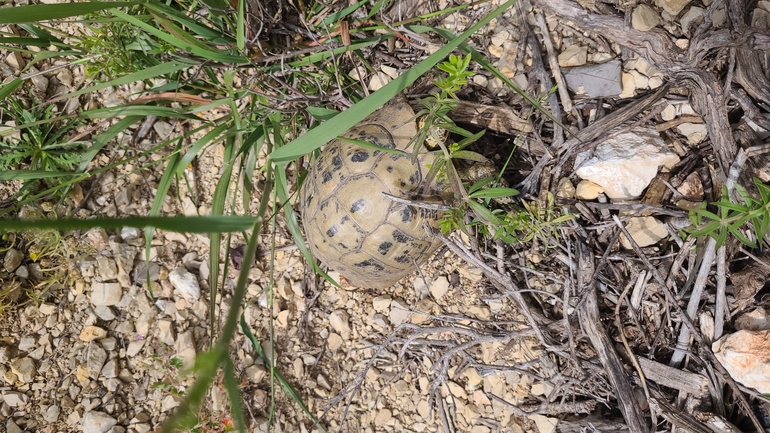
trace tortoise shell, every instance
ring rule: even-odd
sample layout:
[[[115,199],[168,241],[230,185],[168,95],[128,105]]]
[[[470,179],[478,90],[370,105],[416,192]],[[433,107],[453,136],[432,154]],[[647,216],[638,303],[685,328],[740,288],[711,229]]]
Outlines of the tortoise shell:
[[[371,143],[379,147],[402,150],[404,154],[395,154],[367,148],[337,139],[326,146],[311,167],[301,189],[300,197],[306,238],[314,255],[330,268],[340,272],[354,287],[385,288],[413,272],[435,252],[441,242],[425,232],[424,222],[436,229],[441,215],[439,211],[427,210],[391,200],[381,193],[413,200],[418,198],[431,156],[423,151],[416,163],[412,162],[413,137],[417,135],[415,113],[406,102],[396,102],[382,108],[341,136]]]

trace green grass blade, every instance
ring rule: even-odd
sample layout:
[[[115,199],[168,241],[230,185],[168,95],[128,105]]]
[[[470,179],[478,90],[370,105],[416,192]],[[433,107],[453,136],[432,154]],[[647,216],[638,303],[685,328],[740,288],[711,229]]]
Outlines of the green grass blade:
[[[258,219],[250,216],[199,216],[195,217],[175,216],[173,217],[135,217],[113,218],[100,218],[87,220],[77,219],[35,220],[0,220],[0,231],[13,231],[31,229],[54,229],[65,230],[88,229],[96,227],[107,229],[118,229],[126,227],[144,228],[150,226],[163,230],[178,232],[205,233],[237,232],[252,228]]]
[[[297,68],[326,60],[331,57],[373,45],[381,41],[381,38],[375,38],[365,39],[359,42],[346,46],[338,47],[332,50],[315,53],[307,56],[300,60],[289,62],[289,65],[293,68]]]
[[[171,433],[180,428],[192,429],[195,425],[195,409],[200,406],[207,394],[209,388],[215,379],[219,364],[227,355],[227,347],[216,346],[213,350],[197,356],[195,362],[195,371],[198,377],[193,385],[187,389],[185,398],[175,413],[165,422],[161,431],[163,433]]]
[[[517,0],[509,0],[472,26],[467,30],[440,49],[386,85],[378,91],[365,98],[340,115],[309,131],[305,134],[287,145],[273,151],[269,156],[271,160],[277,163],[283,163],[293,160],[318,148],[352,127],[393,98],[442,60],[464,41],[494,18],[510,8]]]
[[[79,117],[93,119],[104,119],[122,116],[154,116],[163,117],[180,118],[196,120],[200,120],[200,118],[192,114],[186,113],[172,107],[141,105],[127,105],[123,106],[109,107],[85,111],[78,114]]]
[[[320,28],[326,28],[331,25],[336,23],[340,20],[346,17],[357,10],[365,4],[370,2],[367,0],[361,0],[361,1],[345,8],[334,14],[328,16],[320,22]]]
[[[8,171],[0,171],[0,181],[23,180],[29,180],[43,178],[47,178],[67,176],[74,176],[78,173],[74,173],[51,171],[23,170],[10,170]],[[2,225],[1,221],[0,225]]]
[[[7,97],[17,90],[17,89],[23,85],[24,80],[20,78],[16,78],[1,86],[0,87],[0,101]]]
[[[160,30],[132,16],[115,9],[109,11],[117,17],[142,29],[148,33],[174,46],[183,51],[186,51],[198,56],[211,60],[224,63],[234,63],[239,64],[248,63],[249,59],[245,56],[233,55],[228,53],[202,48],[196,44],[192,44]]]
[[[238,0],[237,20],[236,25],[236,45],[238,50],[243,51],[245,47],[245,32],[244,27],[245,15],[245,11],[244,0]]]
[[[50,102],[54,102],[80,96],[84,94],[100,90],[109,87],[128,84],[173,73],[190,67],[194,64],[180,61],[171,61],[139,71],[125,75],[110,81],[102,83],[77,91],[62,95],[51,100]]]
[[[52,4],[17,6],[10,8],[5,8],[0,16],[0,24],[11,24],[28,23],[58,19],[76,16],[80,16],[106,9],[136,5],[138,3],[132,2],[86,2],[84,3],[74,3]]]
[[[106,145],[121,132],[125,130],[143,117],[137,116],[128,116],[109,128],[107,131],[97,135],[93,138],[93,145],[85,152],[81,156],[82,160],[78,168],[78,172],[84,172],[88,167],[90,163],[99,152]]]

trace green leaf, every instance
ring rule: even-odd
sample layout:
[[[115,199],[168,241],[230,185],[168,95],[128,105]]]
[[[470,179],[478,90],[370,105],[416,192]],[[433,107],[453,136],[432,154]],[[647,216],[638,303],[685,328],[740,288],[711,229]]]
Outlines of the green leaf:
[[[0,87],[0,101],[1,101],[11,94],[16,90],[23,85],[23,79],[19,78],[16,78],[1,86]]]
[[[488,189],[481,190],[472,194],[473,199],[474,198],[484,199],[489,198],[508,197],[518,195],[519,192],[515,189],[511,188],[490,188]]]
[[[133,6],[137,4],[136,2],[82,2],[80,3],[69,3],[17,6],[9,8],[4,8],[0,17],[0,24],[10,24],[29,23],[52,20],[76,16],[80,16],[107,9],[120,7]]]
[[[306,111],[315,118],[321,120],[328,120],[341,113],[339,111],[325,108],[321,107],[307,107]]]

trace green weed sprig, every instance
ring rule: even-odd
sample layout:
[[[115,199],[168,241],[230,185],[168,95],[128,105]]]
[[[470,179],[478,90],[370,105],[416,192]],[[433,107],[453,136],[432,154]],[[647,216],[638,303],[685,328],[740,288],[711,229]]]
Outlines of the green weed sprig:
[[[689,232],[690,236],[700,236],[707,235],[717,240],[717,248],[723,245],[727,238],[727,234],[731,234],[742,243],[752,248],[757,248],[758,243],[750,239],[739,230],[745,223],[750,222],[754,232],[755,237],[760,244],[770,225],[770,186],[764,184],[761,180],[754,178],[754,183],[758,190],[760,197],[754,197],[749,194],[744,187],[736,184],[735,187],[745,204],[736,203],[731,201],[726,187],[724,187],[720,201],[711,204],[717,207],[718,214],[708,211],[705,201],[698,210],[690,211],[690,218],[694,226]]]

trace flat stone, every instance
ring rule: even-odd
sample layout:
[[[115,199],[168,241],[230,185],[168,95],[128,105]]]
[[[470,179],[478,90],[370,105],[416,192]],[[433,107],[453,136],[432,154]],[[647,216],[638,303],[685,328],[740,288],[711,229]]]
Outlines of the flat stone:
[[[106,322],[113,321],[116,317],[112,310],[106,306],[95,306],[94,309],[94,313],[102,320]]]
[[[179,267],[170,272],[169,273],[169,281],[175,289],[186,300],[191,303],[196,302],[200,297],[200,287],[195,275],[186,270],[184,267]]]
[[[336,333],[330,333],[327,339],[327,347],[330,351],[334,352],[338,350],[342,347],[344,341],[340,335]]]
[[[4,269],[9,273],[13,273],[20,265],[24,257],[24,253],[14,248],[10,248],[5,254],[3,265]]]
[[[548,417],[541,415],[538,414],[527,417],[536,423],[538,432],[543,433],[554,433],[559,422],[558,418],[554,418]]]
[[[705,14],[705,9],[698,7],[693,6],[681,17],[680,21],[681,29],[685,35],[690,36],[692,30],[693,30],[703,21]]]
[[[349,323],[349,315],[345,311],[337,310],[332,312],[329,316],[329,322],[332,329],[336,332],[341,335],[344,340],[349,340],[350,338],[351,331]]]
[[[17,407],[26,405],[28,401],[28,397],[24,394],[20,392],[12,391],[8,391],[2,394],[2,399],[8,406],[13,407]]]
[[[598,198],[599,194],[604,192],[604,189],[599,185],[593,182],[586,180],[581,180],[576,187],[574,195],[576,199],[581,200],[590,201],[594,200]]]
[[[50,405],[43,413],[43,419],[50,424],[54,423],[58,420],[60,413],[60,409],[58,405]]]
[[[193,366],[197,352],[196,351],[194,339],[191,331],[187,330],[178,335],[175,343],[176,355],[183,360],[183,365],[188,366]]]
[[[375,297],[372,301],[372,305],[375,311],[382,313],[387,312],[390,306],[392,299],[390,296],[383,296],[379,297]]]
[[[673,16],[677,16],[692,0],[655,0],[656,5],[661,8],[668,13]]]
[[[430,285],[429,289],[431,294],[436,300],[440,300],[449,291],[450,287],[449,281],[446,276],[438,276]]]
[[[130,342],[126,350],[126,356],[129,357],[134,357],[140,352],[143,347],[145,343],[145,340],[137,340]]]
[[[634,241],[641,247],[653,245],[668,236],[668,232],[662,222],[653,217],[635,217],[629,219],[626,228]],[[630,243],[624,235],[621,235],[620,239],[623,247],[630,250],[632,247]]]
[[[756,389],[760,394],[770,394],[770,375],[766,372],[770,371],[770,331],[754,331],[742,330],[724,336],[712,344],[712,349],[717,359],[736,381],[748,387]]]
[[[575,198],[575,194],[576,190],[575,187],[569,179],[565,177],[559,180],[557,188],[557,192],[556,197],[566,199],[571,199]]]
[[[572,45],[558,55],[558,62],[561,67],[566,67],[581,66],[585,64],[587,60],[587,47],[583,47],[578,45]]]
[[[97,260],[97,266],[99,274],[102,278],[102,281],[109,281],[116,280],[118,276],[118,268],[116,262],[112,258],[106,257],[98,257]]]
[[[108,335],[106,330],[92,325],[84,327],[79,336],[79,339],[85,342],[90,342],[95,340],[104,338]]]
[[[708,131],[707,126],[703,123],[691,123],[683,123],[677,126],[677,130],[683,135],[687,137],[688,144],[698,144],[705,139],[708,135]]]
[[[691,172],[677,189],[677,191],[687,199],[694,201],[704,200],[704,191],[701,179],[697,172]]]
[[[391,303],[391,306],[388,318],[392,325],[396,326],[402,323],[406,322],[411,314],[407,305],[405,305],[402,301],[394,299]]]
[[[92,342],[88,344],[86,366],[88,372],[88,376],[93,379],[97,379],[99,376],[108,356],[105,350],[97,343]]]
[[[638,198],[656,175],[660,167],[670,168],[679,161],[679,156],[669,151],[657,131],[653,128],[638,127],[629,132],[621,133],[610,137],[597,146],[593,152],[593,156],[585,160],[587,153],[581,154],[575,164],[576,174],[583,179],[589,180],[599,185],[603,188],[606,195],[612,199],[633,199]]]
[[[17,376],[19,380],[25,383],[29,383],[33,381],[36,374],[37,373],[34,361],[31,357],[25,357],[14,360],[10,365],[11,371]]]
[[[81,422],[81,426],[83,433],[106,433],[117,424],[117,420],[102,412],[96,411],[89,411],[84,414]]]
[[[636,85],[636,81],[633,75],[624,71],[621,75],[622,91],[620,95],[617,95],[621,98],[630,98],[635,96]]]
[[[9,433],[23,433],[23,431],[13,420],[9,419],[6,424],[6,432]]]
[[[637,6],[632,13],[631,22],[632,28],[643,31],[648,31],[661,24],[661,18],[657,11],[648,5],[643,4]]]
[[[109,306],[118,304],[122,297],[122,289],[120,283],[94,283],[90,286],[92,290],[91,295],[91,303],[95,306]]]
[[[109,379],[112,378],[116,378],[118,375],[118,367],[116,359],[111,359],[105,363],[100,373],[102,377]]]
[[[175,341],[173,333],[173,323],[169,320],[160,320],[157,322],[158,328],[158,336],[159,340],[165,344],[172,346],[175,344]]]
[[[589,65],[572,68],[564,72],[564,77],[570,90],[577,94],[591,98],[604,97],[613,97],[618,95],[622,92],[621,79],[621,64],[620,60],[612,60],[605,63]]]
[[[368,84],[368,88],[372,91],[376,91],[380,89],[390,82],[393,79],[386,74],[382,72],[378,72],[372,76]]]

